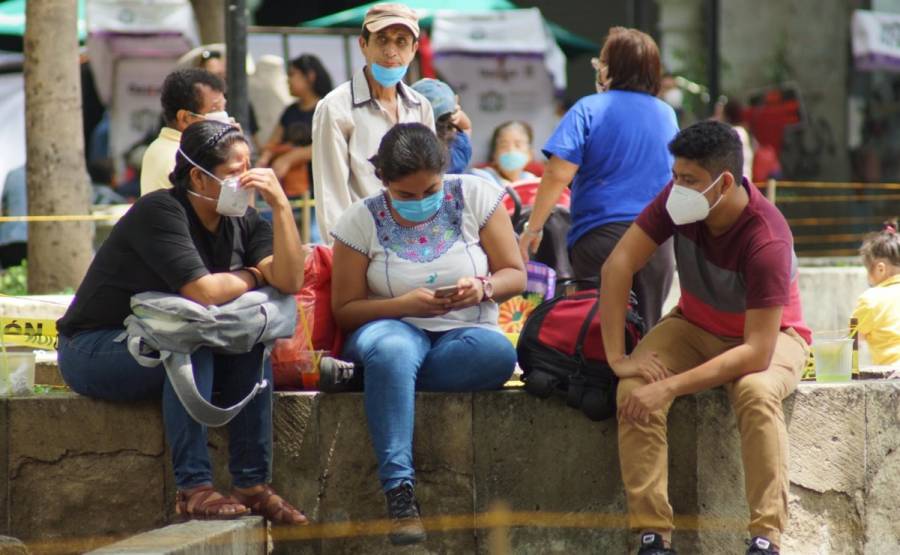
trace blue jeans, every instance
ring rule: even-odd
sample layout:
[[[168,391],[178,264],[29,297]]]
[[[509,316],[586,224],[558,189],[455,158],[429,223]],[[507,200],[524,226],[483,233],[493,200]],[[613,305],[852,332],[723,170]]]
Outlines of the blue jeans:
[[[379,466],[379,477],[385,492],[405,482],[414,482],[412,450],[416,390],[428,391],[461,392],[499,389],[515,370],[516,354],[512,344],[499,332],[473,327],[460,328],[445,332],[428,332],[399,320],[377,320],[361,326],[347,339],[343,356],[364,366],[365,406],[370,434]]]
[[[115,342],[123,329],[103,329],[79,333],[72,337],[60,336],[58,348],[59,368],[67,384],[76,392],[89,397],[111,401],[134,401],[161,398],[166,438],[171,451],[176,483],[179,490],[213,482],[207,444],[207,427],[196,422],[184,409],[167,377],[162,365],[152,368],[142,367],[129,353],[125,342]],[[235,487],[249,487],[269,481],[272,445],[272,385],[261,390],[229,424],[229,467]],[[217,404],[228,406],[241,400],[259,379],[263,345],[257,345],[250,353],[236,355],[215,354],[208,348],[200,348],[191,357],[198,390],[205,399],[210,400],[214,387],[219,394]],[[272,384],[271,362],[265,360],[265,377]]]

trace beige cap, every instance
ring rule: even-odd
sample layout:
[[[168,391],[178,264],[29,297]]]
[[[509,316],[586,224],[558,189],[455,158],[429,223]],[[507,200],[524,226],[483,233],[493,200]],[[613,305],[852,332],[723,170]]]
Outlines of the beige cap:
[[[404,4],[396,3],[381,3],[373,6],[368,11],[363,22],[363,27],[374,33],[393,25],[402,25],[408,28],[413,34],[415,38],[419,38],[419,32],[418,17],[415,11]]]

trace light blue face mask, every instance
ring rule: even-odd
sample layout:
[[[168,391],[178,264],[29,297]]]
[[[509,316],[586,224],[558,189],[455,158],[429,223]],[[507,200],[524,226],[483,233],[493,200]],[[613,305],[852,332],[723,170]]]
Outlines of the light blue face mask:
[[[416,223],[423,222],[434,216],[441,207],[443,202],[443,188],[436,192],[418,200],[397,200],[391,196],[391,203],[393,207],[402,218]]]
[[[528,155],[520,151],[509,151],[501,154],[498,158],[499,165],[504,171],[511,172],[522,170],[528,162]]]
[[[370,67],[373,78],[384,87],[390,87],[394,86],[402,80],[408,70],[408,66],[386,67],[373,62]]]

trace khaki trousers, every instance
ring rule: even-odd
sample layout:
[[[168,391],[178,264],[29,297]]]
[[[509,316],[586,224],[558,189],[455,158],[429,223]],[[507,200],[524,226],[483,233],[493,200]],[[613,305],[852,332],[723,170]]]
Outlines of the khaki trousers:
[[[781,402],[797,387],[810,348],[792,328],[780,333],[770,366],[764,371],[748,374],[724,386],[736,415],[741,442],[746,494],[750,510],[750,536],[764,536],[778,546],[788,518],[788,443]],[[652,414],[648,424],[619,421],[618,430],[620,462],[627,500],[630,526],[636,530],[670,531],[674,528],[673,511],[668,499],[667,420],[670,405]],[[664,364],[675,373],[686,371],[741,343],[741,339],[715,336],[686,321],[676,309],[660,321],[637,346],[635,352],[656,352]],[[619,381],[616,400],[621,403],[632,390],[646,383],[642,378],[627,378]]]

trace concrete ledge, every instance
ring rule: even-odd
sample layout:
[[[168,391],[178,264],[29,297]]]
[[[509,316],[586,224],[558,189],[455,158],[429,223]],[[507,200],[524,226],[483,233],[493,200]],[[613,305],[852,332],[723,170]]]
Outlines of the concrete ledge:
[[[420,500],[430,527],[428,542],[403,553],[488,553],[487,511],[499,500],[521,515],[509,529],[509,542],[515,554],[624,553],[633,536],[624,527],[625,500],[620,483],[615,422],[594,423],[556,400],[541,401],[517,390],[472,394],[418,394],[414,449]],[[111,404],[67,394],[0,400],[0,464],[0,531],[34,544],[49,539],[95,537],[94,548],[114,540],[103,538],[161,527],[172,514],[174,494],[163,442],[158,404]],[[900,553],[900,381],[870,380],[841,385],[804,384],[784,404],[790,439],[791,521],[784,540],[784,551],[795,555]],[[274,486],[318,523],[299,534],[276,537],[275,552],[323,554],[393,553],[385,537],[365,525],[386,517],[360,394],[279,393],[274,400]],[[747,513],[735,420],[724,392],[716,390],[677,400],[669,417],[670,498],[680,518],[675,538],[682,553],[743,553]],[[209,439],[218,486],[228,487],[226,433],[215,429]]]
[[[137,535],[89,553],[93,555],[117,555],[121,554],[144,555],[264,555],[267,551],[267,536],[266,525],[261,517],[247,517],[232,521],[193,521],[172,525]]]

